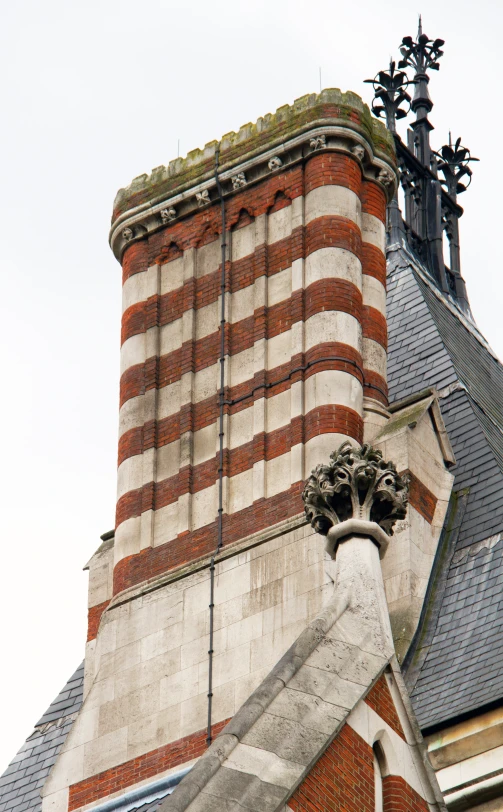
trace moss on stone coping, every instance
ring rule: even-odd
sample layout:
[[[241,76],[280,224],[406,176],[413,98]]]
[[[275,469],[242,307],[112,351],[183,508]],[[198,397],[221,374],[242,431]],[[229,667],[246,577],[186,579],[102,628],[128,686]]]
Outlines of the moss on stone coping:
[[[255,124],[249,123],[241,127],[238,132],[231,132],[224,135],[220,143],[220,170],[229,169],[244,158],[280,143],[311,125],[316,121],[331,119],[360,133],[367,138],[376,154],[395,164],[394,142],[392,136],[383,123],[372,116],[368,107],[357,94],[350,92],[343,93],[338,89],[325,89],[319,94],[308,94],[294,101],[293,105],[283,105],[275,113],[259,118]],[[177,158],[167,165],[154,168],[150,175],[144,174],[136,177],[128,187],[119,190],[114,203],[112,222],[129,210],[148,203],[152,199],[173,194],[207,179],[213,174],[217,141],[211,141],[202,149],[193,150],[184,158]]]

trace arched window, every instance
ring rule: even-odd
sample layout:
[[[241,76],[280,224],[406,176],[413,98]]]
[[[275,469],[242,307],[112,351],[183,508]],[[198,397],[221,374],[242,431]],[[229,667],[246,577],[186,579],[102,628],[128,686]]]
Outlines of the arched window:
[[[374,780],[375,802],[375,812],[383,812],[384,807],[383,798],[383,777],[386,773],[386,762],[383,749],[379,742],[375,742],[373,746],[374,760]]]

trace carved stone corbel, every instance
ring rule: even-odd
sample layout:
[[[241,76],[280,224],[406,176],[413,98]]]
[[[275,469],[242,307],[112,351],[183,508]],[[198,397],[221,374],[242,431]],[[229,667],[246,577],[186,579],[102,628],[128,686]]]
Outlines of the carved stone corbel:
[[[394,464],[383,460],[382,453],[368,444],[356,448],[347,440],[339,449],[331,454],[331,463],[317,465],[307,480],[302,495],[306,516],[316,532],[329,537],[328,552],[334,556],[338,541],[347,534],[370,534],[384,553],[388,537],[392,535],[395,522],[405,517],[408,499],[408,479],[399,475]]]
[[[168,208],[161,210],[160,213],[162,223],[165,224],[172,221],[176,218],[177,214],[175,207],[168,207]]]
[[[244,172],[240,172],[231,178],[233,190],[237,190],[247,185],[247,181],[246,176]]]
[[[391,186],[394,182],[394,178],[390,171],[386,169],[380,169],[377,176],[377,180],[386,186]]]
[[[268,167],[271,171],[275,171],[281,168],[283,164],[283,161],[277,156],[272,157],[268,162]]]
[[[202,207],[210,203],[209,191],[206,189],[201,192],[195,195],[198,207]]]
[[[316,150],[321,149],[326,147],[326,137],[323,133],[322,135],[318,135],[311,138],[309,144],[311,149]]]

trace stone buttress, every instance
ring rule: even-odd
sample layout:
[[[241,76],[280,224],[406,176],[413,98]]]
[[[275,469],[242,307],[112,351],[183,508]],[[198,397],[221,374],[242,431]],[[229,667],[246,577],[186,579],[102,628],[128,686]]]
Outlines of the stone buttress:
[[[222,731],[207,752],[159,807],[159,812],[291,812],[331,812],[344,809],[353,812],[440,812],[445,806],[405,689],[395,654],[381,568],[396,522],[405,517],[408,493],[407,481],[399,475],[393,463],[384,460],[381,452],[367,444],[360,448],[346,442],[331,456],[330,462],[317,465],[308,479],[303,494],[307,517],[318,532],[326,536],[326,567],[333,584],[325,604]]]

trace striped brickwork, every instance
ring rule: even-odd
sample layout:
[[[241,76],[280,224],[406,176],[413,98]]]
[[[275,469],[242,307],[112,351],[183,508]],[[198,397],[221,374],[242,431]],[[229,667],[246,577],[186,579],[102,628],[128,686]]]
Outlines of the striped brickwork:
[[[386,197],[382,187],[363,178],[358,159],[335,152],[319,152],[303,162],[233,196],[226,203],[228,229],[227,238],[225,354],[226,358],[224,493],[225,544],[301,511],[300,486],[310,469],[346,438],[363,441],[363,394],[386,404],[386,354],[384,225]],[[133,245],[124,253],[119,443],[114,592],[207,553],[215,546],[217,499],[217,448],[220,263],[221,228],[219,206],[211,206]]]

